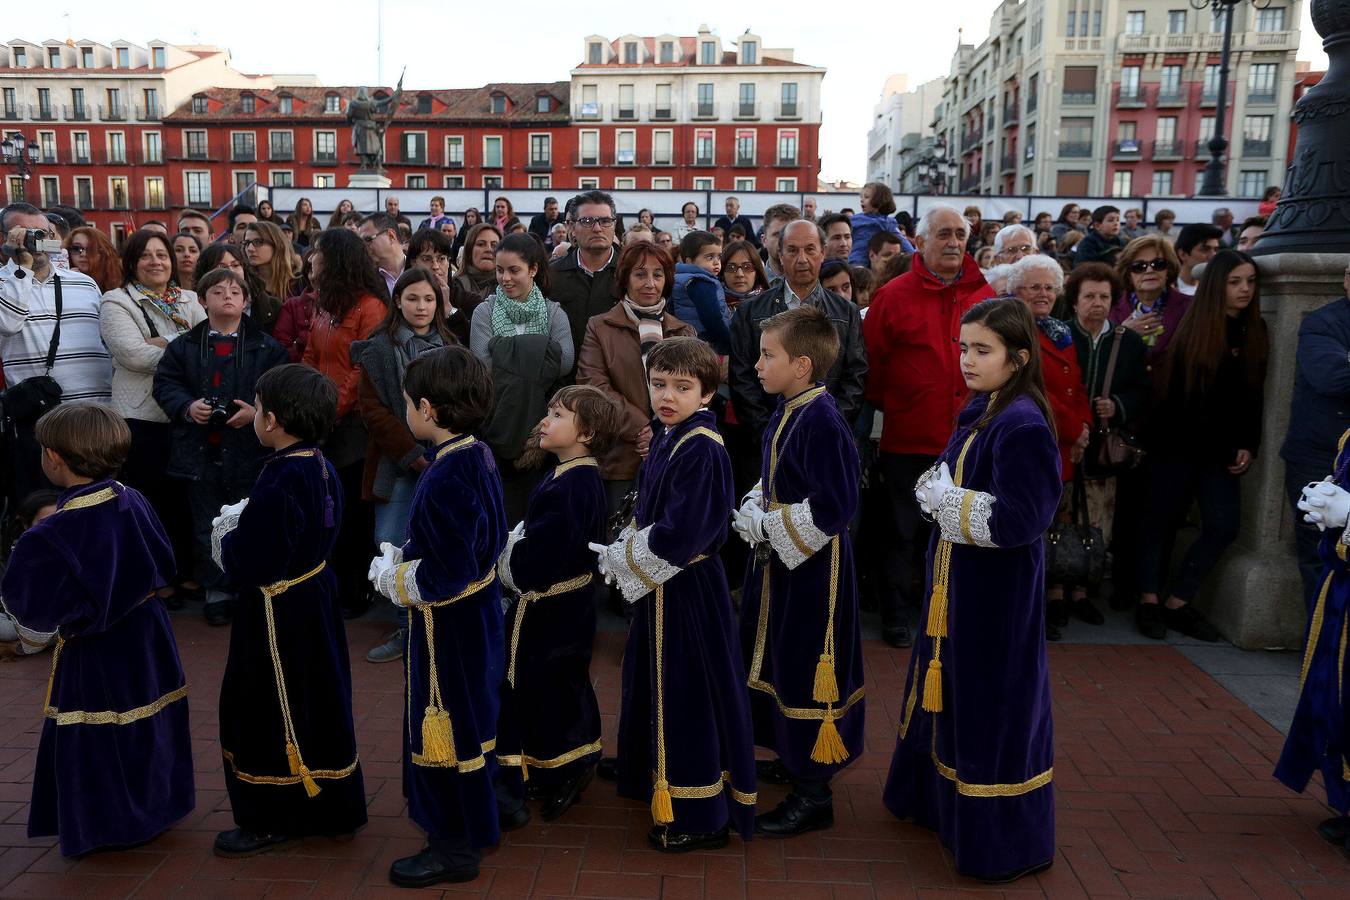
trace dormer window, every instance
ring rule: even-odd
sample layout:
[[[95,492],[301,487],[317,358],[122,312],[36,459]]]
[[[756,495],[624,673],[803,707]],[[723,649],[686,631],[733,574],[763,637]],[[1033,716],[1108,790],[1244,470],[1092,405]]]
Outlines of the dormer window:
[[[587,64],[598,65],[603,63],[603,47],[602,43],[593,41],[588,43],[587,56]]]
[[[166,68],[166,51],[164,47],[153,47],[151,50],[152,64],[152,68],[158,69],[162,69]]]
[[[279,97],[279,112],[283,115],[289,115],[293,114],[293,97],[289,95],[283,95]]]
[[[660,63],[672,63],[675,61],[674,56],[674,42],[665,41],[660,44]]]
[[[206,96],[202,95],[197,95],[192,98],[191,105],[191,113],[200,115],[208,113],[208,100]]]
[[[706,41],[701,43],[700,48],[700,64],[705,65],[715,65],[717,61],[716,43],[711,41]]]
[[[49,68],[57,69],[62,68],[61,53],[59,48],[53,47],[48,49],[48,62]]]
[[[504,114],[506,111],[506,95],[498,93],[491,96],[490,103],[490,112],[494,114]]]
[[[432,97],[428,94],[419,94],[417,98],[416,111],[419,114],[430,114],[432,111]]]
[[[118,47],[116,52],[117,68],[130,68],[129,48],[123,47]]]
[[[341,105],[340,96],[335,93],[329,93],[325,95],[325,102],[324,113],[339,113],[341,110]]]
[[[27,68],[26,55],[26,50],[21,47],[15,47],[13,50],[13,59],[15,68]]]
[[[551,111],[551,100],[549,96],[545,95],[538,95],[536,102],[536,111],[539,113],[547,113]]]
[[[81,67],[87,69],[95,67],[95,54],[93,48],[87,47],[81,47]]]
[[[638,45],[634,42],[626,42],[624,45],[624,63],[629,65],[638,64]]]
[[[751,41],[741,43],[741,60],[743,64],[753,65],[758,63],[758,51],[757,42]]]
[[[245,92],[240,95],[241,111],[246,114],[253,114],[256,110],[256,100],[255,95],[250,92]]]

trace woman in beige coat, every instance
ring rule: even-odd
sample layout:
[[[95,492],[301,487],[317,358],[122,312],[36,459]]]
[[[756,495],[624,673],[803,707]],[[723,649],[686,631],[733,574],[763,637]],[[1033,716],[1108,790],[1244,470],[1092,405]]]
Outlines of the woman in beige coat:
[[[194,292],[179,289],[173,282],[176,261],[168,238],[156,232],[141,230],[130,236],[123,250],[124,286],[104,294],[100,310],[100,332],[113,360],[112,406],[127,420],[132,436],[131,449],[122,472],[122,481],[146,495],[173,541],[179,572],[192,572],[191,545],[185,495],[175,489],[165,475],[168,463],[170,423],[152,395],[154,373],[167,344],[207,317]],[[170,608],[180,608],[182,599],[171,592],[164,597]]]

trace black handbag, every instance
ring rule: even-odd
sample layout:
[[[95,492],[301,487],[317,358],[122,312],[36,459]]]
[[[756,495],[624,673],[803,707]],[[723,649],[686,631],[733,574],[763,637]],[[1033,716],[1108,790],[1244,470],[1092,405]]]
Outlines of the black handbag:
[[[1092,436],[1085,459],[1093,462],[1094,471],[1109,473],[1128,470],[1138,467],[1144,459],[1145,451],[1136,437],[1123,426],[1110,426],[1107,420],[1099,419],[1097,427]],[[1102,396],[1109,399],[1119,350],[1126,329],[1122,326],[1116,326],[1104,378]]]
[[[7,389],[0,395],[4,416],[8,423],[19,426],[30,426],[45,413],[61,403],[63,390],[60,385],[50,374],[54,365],[59,345],[62,308],[62,292],[60,276],[54,274],[56,321],[46,356],[44,374],[32,376]]]
[[[1090,524],[1087,509],[1085,480],[1078,466],[1072,484],[1070,521],[1054,523],[1045,536],[1045,553],[1046,583],[1050,585],[1080,585],[1090,587],[1100,585],[1104,575],[1106,548],[1101,529]]]

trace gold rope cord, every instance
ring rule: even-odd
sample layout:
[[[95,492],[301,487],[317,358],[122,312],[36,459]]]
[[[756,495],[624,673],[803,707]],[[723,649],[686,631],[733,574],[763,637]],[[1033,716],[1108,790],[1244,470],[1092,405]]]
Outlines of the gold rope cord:
[[[507,677],[508,682],[514,689],[518,645],[527,606],[538,600],[549,598],[581,589],[591,583],[593,576],[588,572],[563,582],[556,583],[543,592],[528,592],[520,595],[513,618],[512,632]]]
[[[1302,663],[1299,684],[1301,694],[1305,684],[1315,648],[1319,640],[1324,620],[1326,599],[1334,577],[1332,571],[1327,571],[1317,598],[1311,620]]]
[[[292,785],[302,783],[303,775],[280,776],[267,776],[251,774],[238,769],[233,752],[222,748],[222,754],[229,765],[234,776],[245,783],[263,785]],[[359,755],[348,766],[338,770],[310,770],[309,774],[313,779],[338,780],[352,775],[359,763]]]
[[[278,582],[261,587],[268,637],[269,649],[283,722],[285,749],[291,776],[296,776],[304,786],[307,796],[312,798],[319,793],[320,789],[311,772],[303,761],[293,723],[282,663],[280,658],[274,616],[273,599],[322,572],[326,566],[326,561],[321,561],[315,568],[297,578]]]
[[[658,825],[667,825],[674,821],[672,798],[667,777],[667,764],[664,731],[664,673],[663,669],[664,617],[664,585],[656,587],[654,605],[656,689],[657,770],[651,806],[653,821]]]

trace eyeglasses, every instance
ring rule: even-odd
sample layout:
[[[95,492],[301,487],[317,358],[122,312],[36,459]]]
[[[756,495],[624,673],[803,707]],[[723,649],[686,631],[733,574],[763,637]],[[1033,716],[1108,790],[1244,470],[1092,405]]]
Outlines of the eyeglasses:
[[[447,265],[450,258],[442,254],[423,254],[418,256],[415,260],[419,265],[426,266]]]
[[[1021,255],[1028,255],[1034,252],[1035,248],[1029,244],[1025,244],[1016,246],[1004,248],[1004,252]]]
[[[1151,260],[1134,260],[1129,265],[1129,271],[1138,274],[1143,273],[1149,270],[1158,271],[1166,270],[1168,263],[1164,258],[1159,257]]]
[[[380,235],[376,234],[372,235],[361,236],[361,239],[368,245],[373,243]]]
[[[246,250],[257,247],[264,246],[271,246],[263,239],[246,239],[241,244],[242,248]]]
[[[725,266],[725,270],[729,273],[737,273],[750,274],[755,271],[755,266],[751,263],[731,263]]]
[[[616,221],[615,217],[581,217],[576,219],[574,224],[579,227],[586,228],[607,228],[615,225]]]
[[[89,253],[89,248],[85,246],[76,244],[73,244],[68,247],[68,253],[72,256],[81,256]]]

